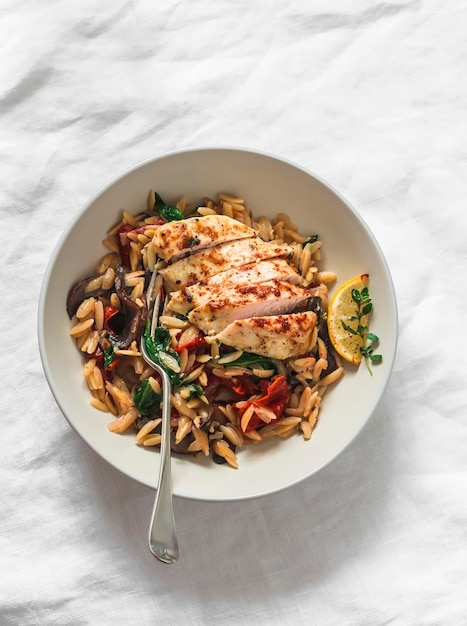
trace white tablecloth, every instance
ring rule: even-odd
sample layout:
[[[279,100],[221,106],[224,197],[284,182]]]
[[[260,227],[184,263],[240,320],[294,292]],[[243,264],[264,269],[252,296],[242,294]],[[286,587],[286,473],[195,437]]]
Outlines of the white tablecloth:
[[[467,132],[467,4],[459,0],[359,0],[340,2],[325,0],[116,1],[0,0],[0,163],[2,303],[2,396],[0,554],[0,624],[47,624],[282,625],[467,624],[467,528],[466,326]],[[391,382],[375,414],[360,436],[337,460],[314,477],[282,493],[250,501],[222,504],[176,499],[175,508],[181,552],[180,562],[166,567],[149,554],[146,539],[154,492],[124,477],[100,460],[70,428],[53,400],[42,371],[36,336],[37,305],[43,274],[57,239],[84,202],[116,175],[144,159],[181,147],[235,145],[270,152],[309,168],[339,189],[357,208],[378,239],[387,258],[396,287],[400,319],[399,349]]]

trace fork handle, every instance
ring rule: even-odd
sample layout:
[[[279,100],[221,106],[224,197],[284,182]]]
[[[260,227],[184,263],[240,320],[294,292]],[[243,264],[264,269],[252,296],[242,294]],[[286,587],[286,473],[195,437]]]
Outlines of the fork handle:
[[[160,469],[156,496],[149,529],[149,547],[152,554],[162,562],[171,564],[178,560],[179,552],[175,528],[171,479],[171,444],[170,440],[171,382],[167,374],[162,368],[157,368],[162,377],[163,391]]]

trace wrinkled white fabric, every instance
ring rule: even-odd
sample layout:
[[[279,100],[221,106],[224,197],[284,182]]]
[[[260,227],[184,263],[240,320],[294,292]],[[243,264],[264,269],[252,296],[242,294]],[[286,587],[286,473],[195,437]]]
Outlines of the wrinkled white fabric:
[[[0,183],[2,294],[2,396],[0,554],[0,624],[43,624],[286,625],[467,624],[467,476],[465,284],[466,260],[467,6],[459,0],[361,0],[338,2],[321,0],[119,1],[0,0]],[[176,565],[166,567],[151,556],[145,542],[154,493],[124,477],[100,460],[70,428],[51,397],[39,359],[36,331],[37,305],[44,270],[60,235],[84,202],[107,182],[136,163],[166,151],[185,147],[231,145],[271,152],[315,171],[349,198],[373,230],[388,260],[397,293],[400,323],[399,350],[390,384],[370,423],[350,447],[318,475],[282,493],[251,501],[221,504],[176,499],[175,508],[182,557]]]

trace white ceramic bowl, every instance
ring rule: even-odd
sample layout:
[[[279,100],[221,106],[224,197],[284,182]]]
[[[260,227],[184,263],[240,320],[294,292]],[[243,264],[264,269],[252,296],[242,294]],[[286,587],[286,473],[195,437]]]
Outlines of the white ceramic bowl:
[[[129,170],[102,189],[78,214],[61,237],[46,272],[40,298],[38,327],[40,351],[45,373],[55,399],[70,424],[92,449],[115,468],[144,485],[155,487],[159,468],[159,452],[136,446],[133,433],[122,435],[111,434],[105,426],[111,417],[92,408],[82,374],[82,358],[69,336],[70,323],[65,310],[66,294],[73,283],[94,271],[96,262],[105,251],[101,242],[108,228],[118,219],[121,208],[135,213],[145,208],[149,189],[155,189],[170,202],[183,195],[194,201],[206,195],[215,196],[217,192],[229,192],[246,198],[256,216],[265,215],[272,217],[278,212],[287,212],[305,235],[318,233],[323,244],[322,268],[337,272],[339,284],[361,273],[370,273],[370,293],[375,306],[370,329],[380,337],[379,351],[385,356],[383,362],[375,367],[372,378],[363,364],[359,369],[349,364],[343,378],[324,397],[318,426],[309,442],[298,435],[285,440],[270,440],[259,446],[249,446],[239,451],[239,470],[219,466],[204,457],[173,458],[173,489],[175,495],[195,499],[220,501],[250,498],[278,491],[311,476],[331,461],[350,444],[373,413],[389,379],[395,355],[397,339],[397,316],[395,296],[389,270],[377,242],[361,218],[342,196],[315,175],[288,162],[264,154],[236,149],[190,149],[163,155]]]

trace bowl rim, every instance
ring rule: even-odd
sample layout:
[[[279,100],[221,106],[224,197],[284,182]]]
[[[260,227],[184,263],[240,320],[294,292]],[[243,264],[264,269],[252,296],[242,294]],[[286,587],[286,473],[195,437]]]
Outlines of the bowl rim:
[[[202,152],[232,152],[268,158],[289,166],[316,180],[336,196],[351,212],[372,243],[378,255],[384,274],[387,288],[390,293],[391,309],[391,325],[394,329],[391,345],[391,355],[384,355],[387,366],[387,374],[378,396],[369,409],[366,419],[362,420],[352,434],[327,459],[310,471],[282,485],[262,491],[244,495],[222,497],[182,493],[175,493],[173,497],[210,502],[240,501],[254,499],[282,492],[314,476],[335,460],[355,441],[372,417],[386,391],[393,369],[398,349],[399,327],[398,306],[394,284],[388,263],[379,243],[363,217],[350,201],[333,185],[312,170],[294,161],[271,152],[238,146],[225,146],[207,145],[183,148],[161,152],[151,157],[139,161],[123,170],[98,188],[95,192],[74,214],[66,224],[55,244],[45,269],[40,288],[37,310],[37,332],[40,360],[51,393],[64,418],[80,438],[97,456],[123,475],[154,490],[154,485],[144,481],[119,467],[100,453],[92,443],[83,437],[64,409],[56,389],[47,351],[44,324],[48,288],[56,261],[66,240],[81,218],[94,203],[120,180],[155,162],[182,154]]]

